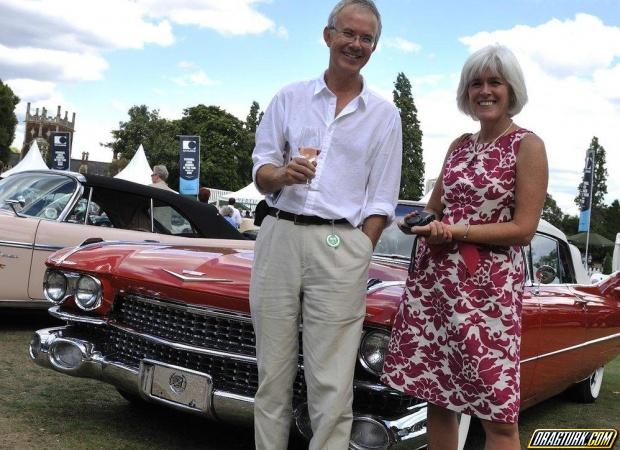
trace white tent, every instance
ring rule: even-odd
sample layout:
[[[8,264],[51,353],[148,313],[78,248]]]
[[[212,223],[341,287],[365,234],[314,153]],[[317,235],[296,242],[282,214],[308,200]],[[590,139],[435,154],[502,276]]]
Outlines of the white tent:
[[[237,191],[226,194],[220,197],[220,203],[222,199],[223,200],[227,200],[232,197],[235,198],[236,202],[239,203],[247,204],[248,206],[252,205],[256,205],[260,200],[264,199],[264,194],[261,194],[257,189],[254,183],[250,183],[250,184],[241,189]]]
[[[152,169],[146,157],[142,144],[140,144],[139,148],[127,166],[116,175],[115,178],[123,179],[145,185],[148,185],[152,183],[151,179]]]
[[[49,169],[45,163],[41,155],[36,139],[34,139],[31,146],[29,151],[23,159],[16,165],[12,168],[2,173],[0,177],[6,177],[14,173],[30,170],[47,170]]]

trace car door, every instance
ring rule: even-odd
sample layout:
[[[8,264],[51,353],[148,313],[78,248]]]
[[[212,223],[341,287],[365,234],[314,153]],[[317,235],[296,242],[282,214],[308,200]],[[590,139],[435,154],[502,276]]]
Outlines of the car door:
[[[574,274],[569,263],[570,253],[565,242],[559,242],[555,237],[536,233],[528,249],[528,255],[531,278],[527,289],[533,300],[540,304],[540,331],[536,337],[539,343],[537,353],[522,359],[522,364],[536,363],[532,383],[532,393],[539,398],[545,398],[563,391],[574,379],[574,372],[580,370],[580,360],[583,356],[583,349],[575,348],[583,343],[586,337],[587,316],[584,304],[572,291],[569,286],[574,282]],[[535,275],[543,266],[551,267],[555,275],[554,279],[538,280]]]

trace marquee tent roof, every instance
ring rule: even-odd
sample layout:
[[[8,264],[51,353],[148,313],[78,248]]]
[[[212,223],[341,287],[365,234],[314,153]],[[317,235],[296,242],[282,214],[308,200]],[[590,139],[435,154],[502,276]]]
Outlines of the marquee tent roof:
[[[235,198],[236,202],[242,203],[247,202],[253,204],[255,204],[264,198],[264,194],[261,194],[257,189],[254,183],[250,183],[250,184],[239,190],[238,191],[229,193],[222,196],[221,199]]]
[[[24,158],[16,165],[12,168],[2,173],[0,177],[5,177],[11,175],[11,174],[29,170],[49,170],[42,157],[37,143],[35,138],[32,142],[30,149]]]
[[[145,185],[148,185],[152,183],[151,179],[152,169],[146,157],[142,144],[141,144],[133,157],[124,169],[119,172],[114,178],[117,178],[134,182]]]

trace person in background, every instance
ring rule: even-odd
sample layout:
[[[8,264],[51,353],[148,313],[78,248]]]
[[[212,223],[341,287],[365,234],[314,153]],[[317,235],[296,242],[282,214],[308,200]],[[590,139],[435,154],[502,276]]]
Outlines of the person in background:
[[[352,424],[353,376],[365,312],[366,286],[371,255],[384,227],[392,221],[399,191],[402,150],[402,129],[399,113],[394,105],[369,89],[360,72],[373,54],[381,33],[381,16],[372,0],[342,0],[335,5],[323,30],[323,38],[329,50],[329,63],[326,71],[313,80],[298,82],[283,88],[270,103],[257,130],[253,161],[253,177],[258,190],[266,196],[265,215],[256,243],[250,286],[250,308],[255,332],[259,383],[254,405],[255,441],[257,449],[282,450],[287,448],[292,412],[293,384],[298,368],[300,317],[303,322],[303,366],[307,388],[307,406],[313,435],[309,445],[310,450],[346,450],[349,445]],[[317,161],[306,159],[302,153],[304,130],[313,130],[321,136]]]
[[[151,182],[150,186],[151,186],[171,191],[176,192],[168,186],[167,181],[169,173],[165,165],[155,165],[152,172],[151,177],[152,184]]]
[[[430,450],[456,449],[458,440],[458,412],[479,417],[486,432],[486,450],[518,450],[520,446],[517,422],[520,404],[520,362],[521,316],[525,269],[521,247],[528,244],[535,234],[547,192],[548,168],[544,143],[536,134],[514,123],[513,117],[520,112],[527,101],[527,92],[521,68],[513,53],[504,46],[492,45],[473,53],[464,64],[457,93],[458,108],[481,124],[478,133],[461,135],[450,145],[436,184],[425,209],[437,218],[428,225],[411,227],[410,232],[421,237],[394,325],[381,379],[387,385],[428,402],[428,441]]]
[[[240,211],[234,206],[236,203],[236,199],[232,197],[231,196],[228,200],[228,206],[232,209],[234,222],[237,229],[239,228],[242,222],[242,219]]]
[[[199,190],[198,195],[198,200],[202,203],[209,203],[210,195],[211,193],[209,189],[205,187],[201,187]]]
[[[226,205],[221,208],[221,209],[220,213],[229,224],[234,227],[237,228],[237,226],[233,216],[233,210],[231,206]]]

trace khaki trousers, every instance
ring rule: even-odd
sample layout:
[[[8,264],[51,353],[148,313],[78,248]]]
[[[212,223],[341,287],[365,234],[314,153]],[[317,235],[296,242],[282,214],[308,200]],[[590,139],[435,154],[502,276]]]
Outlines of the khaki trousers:
[[[304,369],[308,395],[308,407],[313,433],[310,450],[343,450],[348,448],[352,422],[353,376],[365,312],[366,285],[372,246],[370,239],[360,230],[349,225],[296,225],[292,222],[267,216],[262,224],[256,244],[250,289],[250,305],[256,337],[259,383],[254,406],[255,436],[256,450],[284,450],[287,446],[292,416],[293,383],[298,367],[298,337],[300,316],[303,322],[303,341]],[[333,230],[341,237],[341,245],[335,249],[326,245],[326,238]]]

